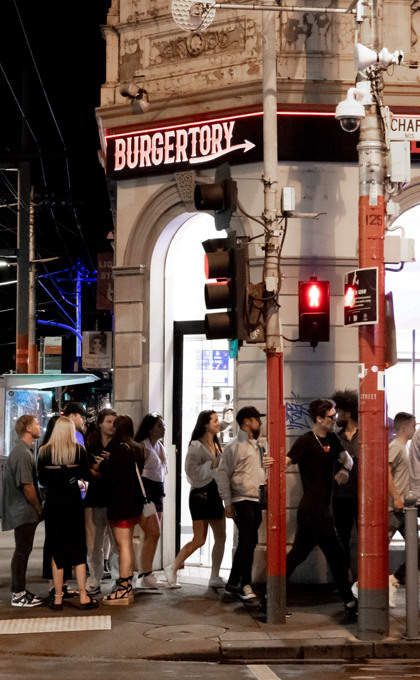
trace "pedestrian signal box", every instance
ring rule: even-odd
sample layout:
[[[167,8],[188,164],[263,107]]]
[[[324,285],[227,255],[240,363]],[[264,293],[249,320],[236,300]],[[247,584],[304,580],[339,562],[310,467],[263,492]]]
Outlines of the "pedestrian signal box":
[[[316,277],[311,277],[309,281],[299,281],[299,340],[303,342],[309,342],[314,349],[320,341],[329,341],[330,337],[330,321],[329,308],[330,306],[329,281],[318,281]]]

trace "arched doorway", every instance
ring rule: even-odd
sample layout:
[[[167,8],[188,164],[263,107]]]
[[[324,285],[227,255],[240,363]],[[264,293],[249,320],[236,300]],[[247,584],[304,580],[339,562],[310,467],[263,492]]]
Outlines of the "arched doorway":
[[[190,436],[199,412],[205,409],[215,409],[221,420],[225,406],[233,404],[234,382],[234,361],[228,357],[228,340],[207,341],[200,327],[197,333],[197,324],[203,319],[206,312],[203,291],[205,279],[203,241],[212,238],[224,238],[225,232],[216,232],[213,218],[206,214],[186,214],[170,222],[157,241],[151,261],[150,288],[149,406],[152,411],[161,402],[167,429],[165,443],[169,452],[170,468],[167,476],[162,549],[162,564],[172,560],[177,550],[190,540],[192,533],[192,523],[188,507],[189,485],[184,474],[184,463]],[[190,557],[185,566],[207,568],[211,562],[212,537],[209,533],[206,545]],[[230,522],[225,555],[225,566],[230,565],[230,548],[233,541],[233,526]],[[225,442],[234,436],[235,428],[227,428],[222,437]],[[182,335],[174,342],[174,328]]]

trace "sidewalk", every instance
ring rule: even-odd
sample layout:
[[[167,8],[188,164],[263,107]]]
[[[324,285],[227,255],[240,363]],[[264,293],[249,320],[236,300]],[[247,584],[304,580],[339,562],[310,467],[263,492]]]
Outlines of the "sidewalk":
[[[330,586],[290,586],[288,594],[288,608],[293,612],[284,625],[268,626],[256,606],[225,596],[223,592],[207,588],[206,579],[194,578],[192,570],[181,572],[182,589],[176,590],[166,589],[158,593],[136,590],[134,605],[128,606],[100,606],[97,611],[82,613],[72,600],[67,600],[63,611],[56,613],[45,607],[22,609],[10,607],[9,571],[13,537],[12,531],[0,535],[0,654],[9,654],[106,659],[110,658],[211,661],[223,663],[284,660],[333,659],[360,660],[366,658],[420,658],[420,641],[402,640],[405,630],[405,591],[401,588],[398,594],[397,607],[390,611],[390,637],[379,642],[365,642],[357,639],[357,624],[340,625],[344,607]],[[41,580],[42,532],[39,533],[28,567],[28,589],[46,598],[49,584]],[[103,595],[110,589],[104,582]],[[163,574],[156,575],[163,580]]]

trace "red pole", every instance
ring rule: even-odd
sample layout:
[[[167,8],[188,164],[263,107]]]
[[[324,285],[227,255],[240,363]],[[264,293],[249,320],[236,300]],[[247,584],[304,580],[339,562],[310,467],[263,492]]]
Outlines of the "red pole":
[[[378,267],[378,324],[361,326],[359,330],[359,357],[360,361],[359,390],[359,440],[360,444],[359,487],[359,635],[362,639],[376,639],[389,633],[388,597],[388,446],[385,387],[385,278],[384,257],[385,203],[384,196],[378,195],[376,205],[370,205],[368,194],[359,197],[359,258],[360,268]]]
[[[267,623],[285,623],[286,607],[286,454],[285,409],[283,391],[283,353],[279,352],[267,353],[267,431],[269,447],[269,453],[275,460],[268,479],[267,538],[267,598],[271,605],[267,609]]]

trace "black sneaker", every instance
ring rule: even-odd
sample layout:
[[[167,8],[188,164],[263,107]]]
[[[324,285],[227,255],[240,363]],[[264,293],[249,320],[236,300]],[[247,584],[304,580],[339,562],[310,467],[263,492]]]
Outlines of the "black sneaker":
[[[225,594],[230,595],[236,596],[239,595],[240,590],[239,586],[235,586],[231,584],[227,583],[225,586],[224,591]]]
[[[11,600],[11,605],[17,607],[34,607],[42,605],[43,603],[42,599],[39,598],[33,594],[26,590],[22,595],[19,596],[13,592]]]
[[[358,608],[357,601],[355,601],[355,604],[351,607],[345,605],[345,609],[344,616],[341,622],[342,624],[351,623],[357,621],[358,615]]]

